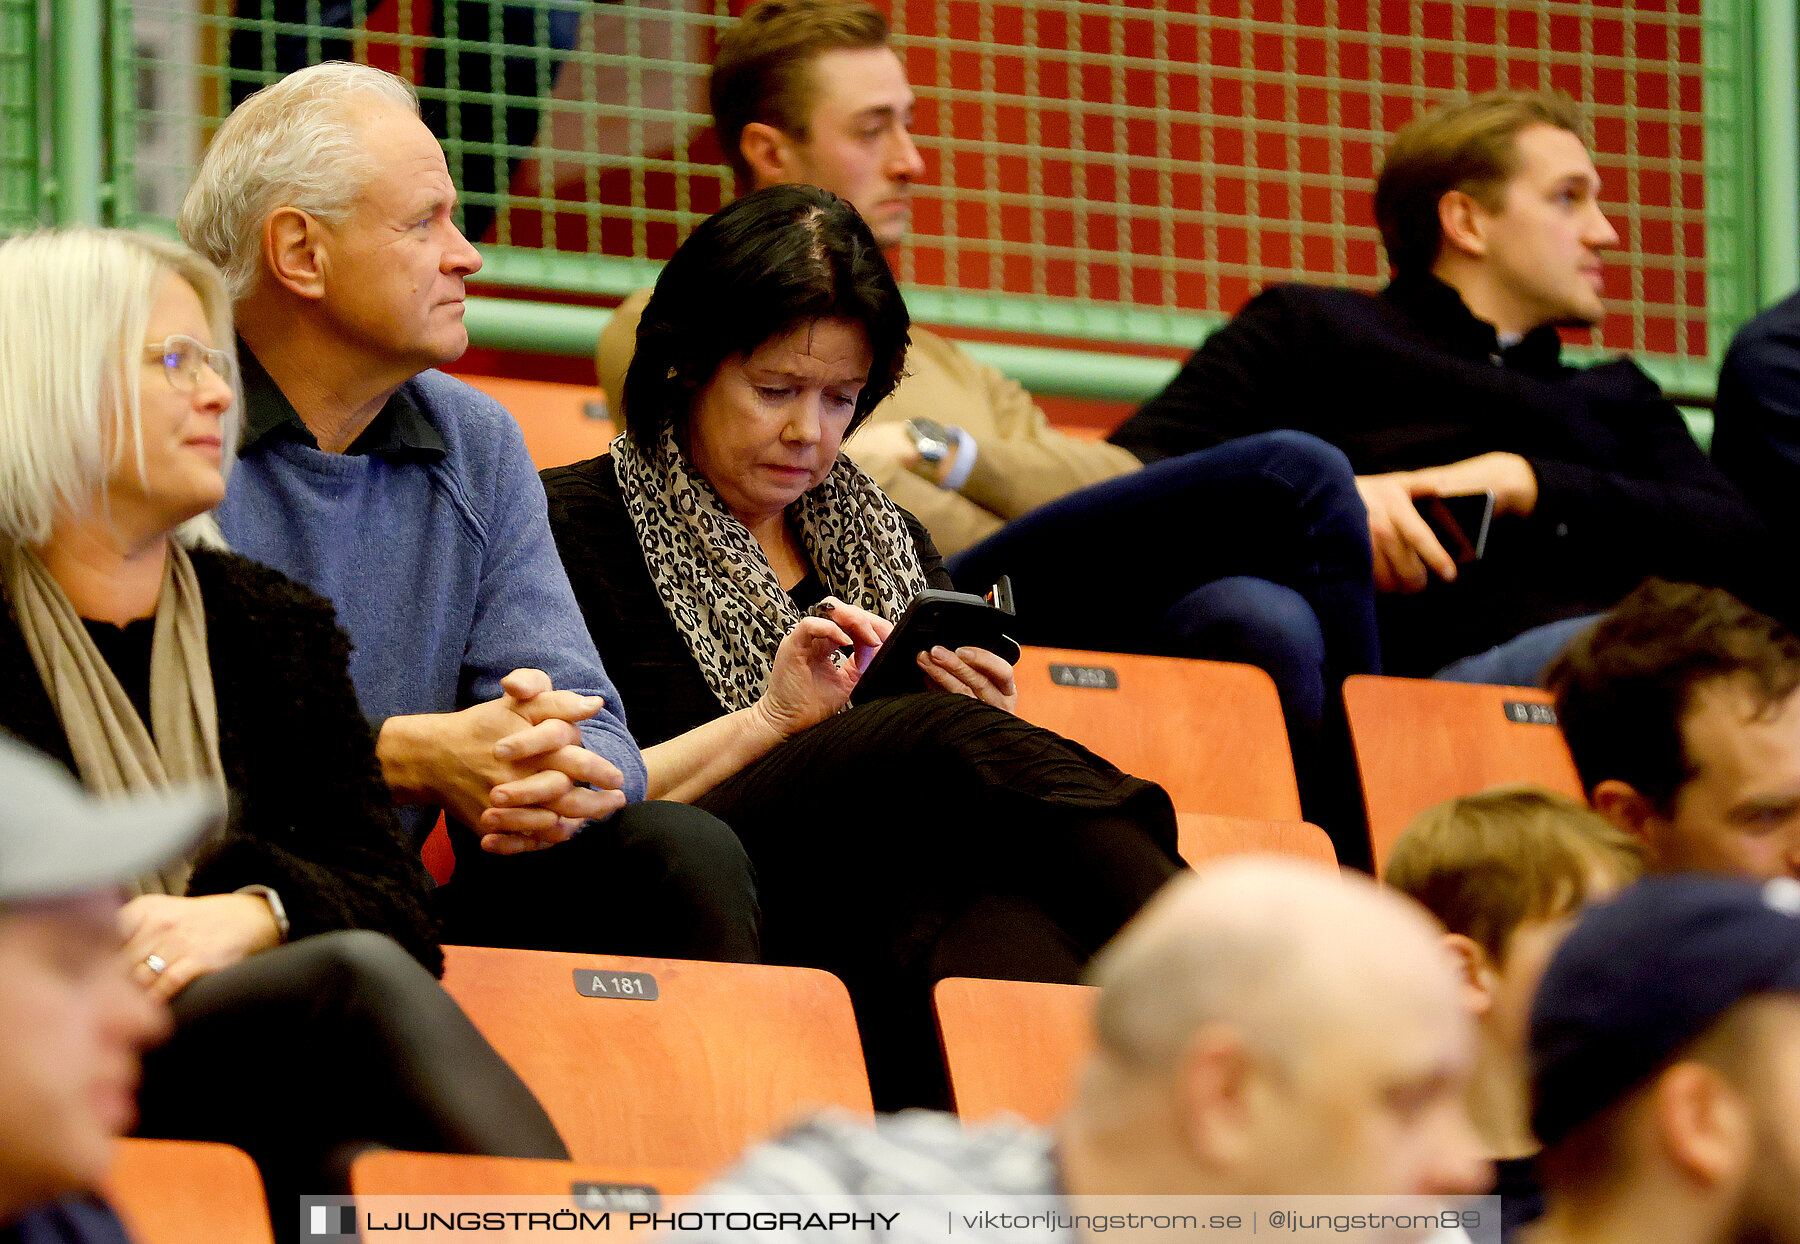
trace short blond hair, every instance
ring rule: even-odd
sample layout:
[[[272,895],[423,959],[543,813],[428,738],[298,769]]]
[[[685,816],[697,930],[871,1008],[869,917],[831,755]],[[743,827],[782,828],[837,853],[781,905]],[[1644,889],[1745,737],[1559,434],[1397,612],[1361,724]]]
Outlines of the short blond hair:
[[[78,227],[29,233],[0,242],[0,538],[32,547],[47,543],[58,515],[87,515],[127,452],[135,453],[142,470],[141,364],[151,311],[169,275],[185,280],[199,296],[215,346],[235,358],[231,306],[219,271],[204,258],[176,242],[125,231]],[[235,449],[240,395],[235,392],[223,426],[226,468]],[[202,523],[182,534],[191,541],[209,525]]]
[[[1573,911],[1588,899],[1595,870],[1610,871],[1621,885],[1636,880],[1646,869],[1647,853],[1643,844],[1576,800],[1539,788],[1513,785],[1450,800],[1423,811],[1394,844],[1383,876],[1386,884],[1418,901],[1450,932],[1470,937],[1498,964],[1514,931],[1526,922],[1555,918]]]
[[[385,71],[345,62],[329,62],[299,70],[256,92],[233,111],[213,137],[177,216],[182,238],[220,267],[234,303],[253,290],[261,261],[261,238],[264,221],[280,206],[296,207],[333,225],[345,220],[377,171],[366,150],[362,134],[351,120],[350,102],[372,96],[419,114],[418,96],[410,83]]]

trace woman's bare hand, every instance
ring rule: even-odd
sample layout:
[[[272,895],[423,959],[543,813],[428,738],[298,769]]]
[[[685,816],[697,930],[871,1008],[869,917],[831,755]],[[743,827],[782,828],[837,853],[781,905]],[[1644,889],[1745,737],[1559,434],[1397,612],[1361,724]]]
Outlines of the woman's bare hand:
[[[1012,713],[1016,712],[1017,690],[1013,667],[995,653],[979,647],[965,646],[952,651],[940,645],[918,655],[918,665],[929,679],[944,690],[973,697]]]
[[[781,642],[766,688],[756,707],[764,720],[782,738],[790,737],[837,713],[845,704],[873,654],[892,632],[892,624],[876,615],[828,596],[817,614],[803,619]]]

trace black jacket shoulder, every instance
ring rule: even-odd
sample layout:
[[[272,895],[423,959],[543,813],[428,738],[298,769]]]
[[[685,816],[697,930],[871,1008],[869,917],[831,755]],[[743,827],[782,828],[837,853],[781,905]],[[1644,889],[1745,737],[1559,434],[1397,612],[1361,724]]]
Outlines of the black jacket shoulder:
[[[196,858],[189,894],[225,893],[255,883],[278,891],[291,922],[290,938],[336,929],[365,928],[390,934],[432,971],[442,971],[436,924],[428,909],[429,877],[400,827],[346,668],[350,646],[328,601],[265,566],[228,552],[195,548],[190,554],[205,606],[209,659],[218,709],[221,761],[235,807],[226,832]],[[4,627],[0,627],[0,723],[74,772],[74,761],[63,729],[26,649],[9,604]]]

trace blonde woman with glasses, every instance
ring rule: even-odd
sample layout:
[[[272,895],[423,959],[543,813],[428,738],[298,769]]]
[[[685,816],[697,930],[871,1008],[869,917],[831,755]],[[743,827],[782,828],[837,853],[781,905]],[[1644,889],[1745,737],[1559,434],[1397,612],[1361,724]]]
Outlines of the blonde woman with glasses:
[[[546,1157],[567,1156],[546,1115],[434,981],[443,961],[427,904],[429,880],[400,832],[347,671],[348,646],[327,603],[269,569],[224,551],[208,513],[223,498],[239,415],[230,308],[218,271],[181,245],[123,232],[80,229],[24,235],[0,244],[0,724],[49,755],[101,795],[201,786],[233,810],[220,829],[186,858],[138,880],[118,919],[125,970],[176,1018],[175,1038],[147,1061],[142,1106],[146,1133],[230,1140],[262,1164],[278,1236],[294,1229],[297,1192],[345,1190],[344,1156],[363,1144]]]

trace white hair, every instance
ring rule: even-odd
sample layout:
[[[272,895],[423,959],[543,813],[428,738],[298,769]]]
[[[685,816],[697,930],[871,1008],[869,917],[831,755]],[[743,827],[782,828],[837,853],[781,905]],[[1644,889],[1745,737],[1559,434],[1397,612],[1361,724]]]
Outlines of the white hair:
[[[351,101],[375,97],[419,114],[417,94],[410,82],[368,66],[333,61],[299,70],[256,92],[235,109],[215,133],[178,213],[178,226],[185,241],[220,267],[234,303],[252,292],[261,263],[262,229],[269,215],[279,207],[296,207],[332,225],[344,221],[376,172],[352,116]]]
[[[187,282],[200,298],[215,348],[235,357],[231,304],[217,268],[179,243],[127,231],[79,227],[22,234],[0,243],[0,539],[34,547],[48,542],[57,517],[94,514],[107,481],[131,453],[144,469],[140,401],[145,339],[152,310],[170,274]],[[223,422],[224,466],[228,471],[236,445],[241,397],[235,389]],[[223,543],[210,516],[202,516],[177,530],[184,543]]]

